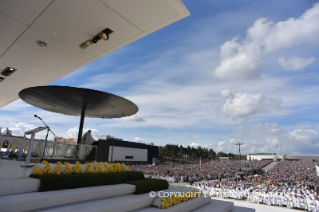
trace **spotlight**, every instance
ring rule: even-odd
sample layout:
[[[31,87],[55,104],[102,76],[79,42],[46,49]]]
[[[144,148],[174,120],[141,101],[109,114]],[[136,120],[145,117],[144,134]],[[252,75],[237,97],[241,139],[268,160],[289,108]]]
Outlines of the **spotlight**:
[[[79,46],[83,49],[84,49],[93,44],[93,41],[91,40],[87,40],[89,41],[86,41]]]
[[[108,28],[107,28],[100,33],[102,33],[102,37],[104,40],[108,40],[109,39],[109,35],[114,32]]]
[[[92,42],[96,44],[101,38],[100,34],[96,35],[92,40]]]
[[[81,48],[84,49],[93,44],[93,43],[96,44],[99,40],[104,39],[102,40],[107,40],[109,39],[109,35],[114,32],[108,28],[106,28],[106,29],[96,35],[91,39],[86,41],[81,44],[80,45]]]
[[[6,67],[1,73],[2,75],[8,77],[9,76],[17,70],[17,69],[10,67]]]
[[[47,44],[45,42],[41,41],[37,41],[37,43],[40,47],[44,48],[42,47],[47,47]]]

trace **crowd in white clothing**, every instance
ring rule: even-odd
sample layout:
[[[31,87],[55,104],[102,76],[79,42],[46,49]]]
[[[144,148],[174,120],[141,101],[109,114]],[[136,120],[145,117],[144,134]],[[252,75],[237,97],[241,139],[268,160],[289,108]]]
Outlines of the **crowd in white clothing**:
[[[305,210],[313,212],[319,212],[319,200],[318,196],[319,190],[319,177],[317,176],[315,163],[311,161],[285,161],[279,162],[270,171],[258,175],[242,176],[237,175],[241,164],[239,161],[209,161],[201,163],[201,167],[198,163],[176,164],[149,165],[141,165],[131,166],[132,170],[142,171],[146,177],[152,178],[165,179],[170,183],[183,182],[188,182],[187,186],[194,187],[201,190],[203,194],[219,198],[230,198],[240,200],[245,200],[252,203],[264,204],[268,205],[292,208]],[[261,169],[272,161],[252,161],[254,170]],[[218,181],[208,181],[206,180],[219,179]]]
[[[271,206],[278,206],[311,211],[312,212],[319,212],[319,199],[317,193],[313,190],[308,189],[307,186],[299,186],[301,185],[293,186],[284,185],[280,186],[273,185],[269,186],[265,185],[252,185],[240,180],[241,181],[235,182],[227,182],[199,183],[195,183],[192,185],[188,184],[187,187],[193,187],[201,190],[201,193],[207,196],[215,197],[220,198],[229,198],[239,200],[246,200],[251,203],[261,204],[265,204]]]
[[[319,188],[318,181],[319,183],[319,178],[316,174],[316,170],[313,162],[293,161],[283,161],[285,162],[280,162],[272,169],[262,175],[255,175],[246,177],[242,179],[238,178],[229,178],[221,182],[205,182],[189,184],[187,186],[195,187],[201,190],[203,194],[213,196],[211,197],[226,198],[230,198],[240,200],[244,199],[251,203],[265,204],[272,206],[277,206],[305,210],[313,212],[319,212],[319,200],[318,196]]]

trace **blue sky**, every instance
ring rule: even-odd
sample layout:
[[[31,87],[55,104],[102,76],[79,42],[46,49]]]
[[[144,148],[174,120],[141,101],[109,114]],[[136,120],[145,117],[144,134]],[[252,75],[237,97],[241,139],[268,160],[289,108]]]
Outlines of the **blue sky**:
[[[62,85],[95,89],[122,96],[134,102],[139,108],[139,112],[132,117],[106,120],[86,118],[84,128],[93,130],[95,138],[101,135],[111,135],[131,141],[152,142],[158,145],[170,144],[201,146],[220,151],[238,153],[235,143],[239,141],[246,144],[242,147],[242,153],[250,153],[278,151],[279,142],[282,146],[282,152],[288,154],[316,154],[319,150],[318,96],[319,90],[318,80],[319,26],[319,4],[315,1],[286,0],[278,1],[238,1],[234,0],[212,1],[203,1],[184,0],[183,2],[191,13],[189,17],[164,28],[102,58],[50,84]],[[22,135],[25,130],[42,124],[32,115],[36,114],[43,118],[57,135],[67,137],[77,137],[79,118],[50,113],[33,107],[19,100],[0,109],[0,126],[9,128],[17,135]]]

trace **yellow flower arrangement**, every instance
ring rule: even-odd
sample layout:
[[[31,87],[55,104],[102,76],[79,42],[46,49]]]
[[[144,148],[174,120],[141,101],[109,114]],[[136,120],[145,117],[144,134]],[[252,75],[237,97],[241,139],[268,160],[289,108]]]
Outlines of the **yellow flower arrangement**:
[[[88,163],[82,164],[76,160],[75,164],[71,164],[67,162],[62,163],[58,162],[55,164],[48,163],[47,161],[43,161],[39,164],[37,164],[33,167],[32,172],[33,175],[54,174],[58,175],[61,174],[73,174],[94,173],[100,173],[117,172],[128,171],[131,169],[123,163],[121,164],[118,163],[114,164],[110,164],[106,162],[99,162],[99,163],[95,161],[91,163]]]
[[[173,192],[168,195],[170,196],[158,196],[154,199],[153,204],[155,206],[162,209],[166,209],[177,204],[182,203],[180,202],[185,202],[189,200],[200,196],[200,194],[199,190],[195,189],[193,189],[193,190],[189,188],[185,190],[187,191]]]

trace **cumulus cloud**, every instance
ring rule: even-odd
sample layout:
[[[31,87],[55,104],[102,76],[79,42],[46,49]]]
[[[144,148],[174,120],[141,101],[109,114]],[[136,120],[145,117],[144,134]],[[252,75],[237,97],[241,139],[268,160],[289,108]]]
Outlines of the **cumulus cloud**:
[[[77,127],[73,127],[75,128],[70,128],[67,132],[68,137],[71,138],[76,138],[77,140],[78,136],[79,130]],[[96,129],[84,128],[83,131],[82,135],[88,131],[89,130],[91,130],[91,134],[94,139],[97,140],[100,138],[100,135],[98,130]]]
[[[124,119],[124,121],[139,122],[145,122],[144,116],[143,118],[140,114],[135,114],[135,115],[127,117],[122,118]]]
[[[235,118],[244,118],[258,113],[267,112],[278,109],[281,103],[279,99],[265,97],[262,93],[233,93],[228,89],[221,90],[221,94],[226,100],[225,104],[220,108],[222,114],[228,117]]]
[[[38,128],[39,127],[31,124],[20,122],[16,123],[14,122],[10,122],[9,125],[8,129],[12,131],[12,135],[19,136],[23,136],[26,131],[28,131],[32,130],[36,128]],[[35,138],[38,139],[45,139],[47,132],[47,130],[46,130],[36,133]],[[48,139],[52,139],[53,137],[54,136],[50,133],[49,132]],[[5,130],[5,128],[1,130]]]
[[[281,21],[276,23],[269,21],[265,18],[261,18],[255,21],[252,27],[247,30],[246,38],[239,42],[237,37],[224,43],[221,47],[220,56],[220,64],[215,68],[214,73],[215,76],[222,79],[254,79],[259,77],[260,73],[260,67],[262,63],[261,59],[263,55],[276,50],[290,47],[305,43],[319,43],[319,25],[317,24],[319,21],[319,2],[309,9],[300,17],[296,19],[294,18],[290,18],[285,21]]]
[[[313,130],[303,129],[297,129],[291,132],[288,133],[290,134],[292,138],[299,140],[309,140],[313,141],[318,138],[318,136],[317,132]]]
[[[221,59],[219,66],[215,70],[215,76],[222,79],[253,79],[259,77],[259,68],[262,62],[260,58],[261,50],[256,44],[247,42],[243,44],[238,43],[236,37],[232,40],[227,42],[221,46],[220,61]]]
[[[189,146],[194,147],[198,147],[200,145],[197,143],[192,142]]]
[[[187,138],[191,140],[195,140],[200,139],[200,136],[196,135],[195,135],[191,133],[184,132],[183,135],[187,137]]]
[[[245,126],[239,126],[236,130],[233,136],[237,138],[240,137],[241,142],[245,143],[244,148],[244,153],[271,153],[296,154],[316,154],[319,150],[319,138],[318,133],[315,126],[311,126],[307,125],[307,128],[304,128],[303,125],[297,125],[295,129],[290,131],[285,129],[277,123],[258,123],[253,125]]]
[[[138,137],[136,137],[132,140],[135,142],[144,143],[146,142],[146,139]]]
[[[227,147],[225,144],[226,144],[226,141],[221,141],[217,143],[217,152],[224,151],[226,151]]]
[[[313,57],[308,59],[306,58],[297,57],[293,57],[291,58],[286,60],[283,58],[279,58],[278,61],[282,67],[286,70],[297,71],[299,71],[303,69],[307,66],[314,62],[315,58]]]

